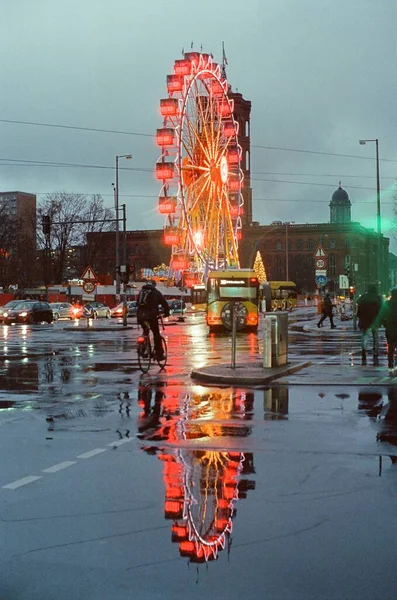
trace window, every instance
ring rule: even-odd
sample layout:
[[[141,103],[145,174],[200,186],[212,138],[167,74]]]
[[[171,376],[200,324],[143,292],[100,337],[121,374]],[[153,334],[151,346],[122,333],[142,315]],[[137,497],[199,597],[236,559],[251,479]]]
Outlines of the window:
[[[314,248],[313,240],[311,239],[310,238],[307,242],[307,249],[309,249],[310,250]]]
[[[330,253],[328,261],[329,267],[329,274],[331,277],[335,277],[336,275],[336,256]]]
[[[276,250],[282,250],[282,244],[280,240],[277,240],[276,243]]]
[[[350,242],[349,238],[345,238],[345,248],[350,248]]]
[[[302,250],[304,246],[303,240],[302,239],[298,239],[297,242],[297,248],[298,250]]]
[[[250,167],[250,158],[249,151],[246,151],[245,156],[245,170],[249,171]]]
[[[248,137],[250,136],[250,122],[251,121],[247,120],[245,122],[245,136]]]
[[[331,249],[335,249],[336,245],[335,243],[335,239],[331,239],[333,238],[329,239],[329,248]]]

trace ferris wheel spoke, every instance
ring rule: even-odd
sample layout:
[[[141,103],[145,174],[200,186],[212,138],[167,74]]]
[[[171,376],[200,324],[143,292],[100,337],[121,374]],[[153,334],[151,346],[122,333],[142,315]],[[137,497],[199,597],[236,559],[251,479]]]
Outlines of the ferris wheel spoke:
[[[189,130],[193,135],[198,143],[203,153],[209,162],[210,162],[210,158],[208,154],[208,150],[207,149],[200,138],[195,127],[194,127],[192,122],[187,118],[186,120],[187,126]]]
[[[207,121],[204,114],[202,103],[202,94],[201,94],[197,84],[197,78],[195,81],[196,97],[201,117],[201,121],[204,133],[206,140],[207,146],[209,146],[209,142],[208,133],[206,125]],[[208,95],[204,97],[208,98]]]
[[[189,210],[194,211],[200,200],[202,196],[211,182],[209,176],[204,183],[203,185],[202,183],[201,189],[197,195],[195,195],[195,197],[194,202],[190,205],[189,206]],[[188,189],[188,195],[190,195],[189,192],[189,188],[191,188],[191,194],[193,197],[194,193],[194,188],[198,186],[196,181],[194,185],[193,183]]]

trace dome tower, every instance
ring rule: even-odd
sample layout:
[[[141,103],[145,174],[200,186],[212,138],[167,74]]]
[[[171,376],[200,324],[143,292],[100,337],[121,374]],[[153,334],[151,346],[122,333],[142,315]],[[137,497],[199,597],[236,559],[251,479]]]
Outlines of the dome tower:
[[[351,204],[348,193],[343,189],[339,181],[339,186],[337,190],[333,193],[332,198],[330,204],[330,223],[346,223],[351,222]]]

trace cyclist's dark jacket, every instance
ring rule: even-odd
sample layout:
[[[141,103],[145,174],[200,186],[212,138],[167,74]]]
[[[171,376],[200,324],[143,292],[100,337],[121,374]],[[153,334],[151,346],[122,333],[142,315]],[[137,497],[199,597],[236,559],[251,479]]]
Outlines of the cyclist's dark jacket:
[[[137,303],[137,319],[141,320],[157,318],[159,311],[159,305],[163,306],[165,316],[169,316],[170,312],[169,306],[162,293],[153,286],[145,284],[142,288],[139,295]]]

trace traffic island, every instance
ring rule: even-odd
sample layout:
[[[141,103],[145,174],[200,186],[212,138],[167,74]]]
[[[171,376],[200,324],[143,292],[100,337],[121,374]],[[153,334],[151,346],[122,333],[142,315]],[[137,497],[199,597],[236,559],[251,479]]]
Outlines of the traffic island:
[[[265,385],[275,380],[289,375],[297,371],[312,365],[312,361],[296,362],[292,361],[282,366],[265,368],[262,363],[254,363],[247,365],[236,365],[234,368],[230,365],[219,365],[207,366],[200,369],[196,369],[191,372],[191,377],[197,380],[221,384]]]

